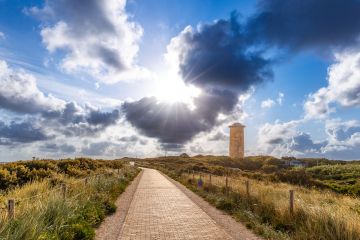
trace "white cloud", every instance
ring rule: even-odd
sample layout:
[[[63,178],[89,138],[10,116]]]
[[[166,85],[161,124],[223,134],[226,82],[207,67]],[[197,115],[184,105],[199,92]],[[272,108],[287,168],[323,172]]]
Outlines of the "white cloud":
[[[334,119],[332,120],[327,120],[325,126],[326,132],[328,136],[329,144],[323,149],[326,156],[333,158],[342,159],[360,159],[360,122],[356,120],[344,121],[339,120],[341,119]]]
[[[273,99],[268,99],[263,101],[262,100],[261,107],[262,108],[271,108],[276,104],[275,101],[271,100]]]
[[[360,107],[360,52],[345,52],[340,54],[336,54],[335,57],[337,62],[330,66],[328,70],[328,86],[321,88],[316,92],[309,95],[307,100],[304,105],[305,115],[306,118],[324,118],[336,110],[332,107],[332,104],[336,104],[343,107]]]
[[[286,156],[290,155],[295,156],[307,156],[322,155],[323,149],[326,145],[328,141],[317,142],[313,141],[309,133],[302,132],[298,130],[299,124],[303,123],[303,120],[295,120],[293,121],[285,122],[281,122],[277,121],[273,124],[267,123],[260,127],[258,131],[258,148],[257,152],[261,154],[268,154],[276,156]]]
[[[282,105],[284,97],[285,96],[284,93],[280,92],[279,92],[277,100],[277,103],[280,105]]]
[[[273,100],[269,98],[261,102],[261,108],[271,108],[275,106],[277,104],[281,106],[283,102],[284,97],[285,95],[281,92],[279,92],[277,97],[276,100]]]
[[[6,40],[6,35],[2,32],[0,32],[0,39],[4,40],[5,38]]]
[[[36,83],[36,79],[31,75],[21,70],[15,70],[10,68],[5,61],[0,60],[0,107],[13,111],[17,112],[26,113],[35,113],[42,112],[57,111],[65,107],[66,102],[60,99],[54,97],[50,95],[46,95],[38,89]]]
[[[141,27],[136,22],[131,22],[125,8],[126,0],[107,0],[103,1],[91,0],[81,2],[69,0],[58,1],[52,0],[47,0],[43,8],[32,7],[25,12],[36,16],[43,21],[43,27],[41,33],[43,42],[50,53],[61,51],[66,54],[60,63],[61,68],[68,73],[83,73],[88,74],[100,81],[110,83],[137,78],[150,74],[144,69],[136,65],[136,59],[139,48],[138,43],[143,31]]]

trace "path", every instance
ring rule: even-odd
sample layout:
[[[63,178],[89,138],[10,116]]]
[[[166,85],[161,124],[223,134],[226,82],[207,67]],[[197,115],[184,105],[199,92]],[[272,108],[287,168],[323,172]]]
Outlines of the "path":
[[[145,169],[133,198],[123,226],[120,235],[119,239],[124,240],[136,239],[136,240],[159,239],[194,239],[199,240],[204,239],[208,240],[217,239],[232,239],[221,227],[177,187],[156,170],[149,169]]]

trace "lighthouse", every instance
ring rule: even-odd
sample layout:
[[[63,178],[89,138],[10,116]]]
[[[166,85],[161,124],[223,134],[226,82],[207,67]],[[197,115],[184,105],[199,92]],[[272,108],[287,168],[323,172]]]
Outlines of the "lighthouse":
[[[235,123],[229,126],[230,130],[230,134],[229,151],[229,156],[232,158],[244,158],[244,130],[245,126],[239,123]]]

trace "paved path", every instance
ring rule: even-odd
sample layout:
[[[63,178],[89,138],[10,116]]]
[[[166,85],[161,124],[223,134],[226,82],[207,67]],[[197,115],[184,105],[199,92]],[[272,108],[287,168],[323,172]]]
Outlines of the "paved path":
[[[219,239],[223,240],[232,239],[221,227],[190,199],[177,187],[157,171],[150,169],[145,169],[141,178],[139,184],[132,201],[119,237],[122,240],[133,240],[164,239],[168,240],[193,239],[199,240],[204,239],[208,240]]]

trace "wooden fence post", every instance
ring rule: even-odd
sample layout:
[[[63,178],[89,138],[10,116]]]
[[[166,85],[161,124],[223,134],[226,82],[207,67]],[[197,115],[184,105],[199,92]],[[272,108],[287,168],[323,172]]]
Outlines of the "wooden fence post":
[[[226,194],[227,196],[229,192],[228,185],[228,177],[226,174],[226,180],[225,178],[226,182]]]
[[[193,181],[195,181],[194,170],[193,173],[192,177]]]
[[[86,186],[88,183],[88,178],[86,176],[84,183]]]
[[[246,195],[249,199],[250,195],[250,191],[249,187],[250,189],[250,184],[248,180],[245,182],[246,188]]]
[[[14,218],[15,216],[15,201],[14,199],[10,199],[9,201],[8,199],[8,219],[10,220]]]
[[[212,182],[212,176],[210,172],[209,177],[209,183],[211,186]]]
[[[294,190],[289,190],[290,195],[289,198],[289,210],[291,215],[293,215],[294,209]]]
[[[117,173],[120,174],[120,169],[117,169]]]
[[[64,200],[66,198],[67,188],[66,184],[64,183],[63,182],[62,186],[61,190],[62,188],[62,194]]]

